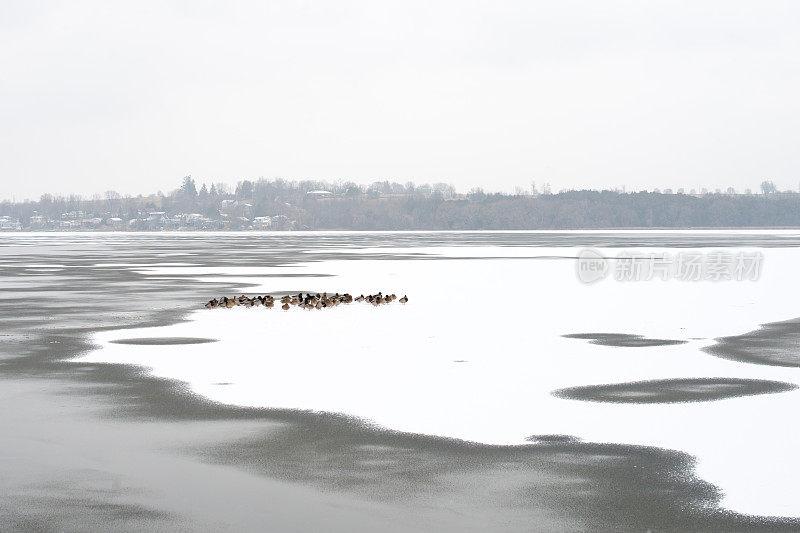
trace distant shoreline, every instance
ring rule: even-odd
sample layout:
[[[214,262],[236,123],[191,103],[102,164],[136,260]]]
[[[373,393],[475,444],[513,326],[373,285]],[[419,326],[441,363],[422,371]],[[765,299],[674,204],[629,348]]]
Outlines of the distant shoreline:
[[[229,233],[282,234],[343,233],[347,232],[356,233],[472,233],[476,232],[487,233],[544,233],[559,232],[563,233],[578,232],[627,231],[699,231],[707,232],[714,231],[800,231],[800,226],[699,226],[695,227],[673,226],[646,227],[639,226],[629,227],[597,227],[563,228],[511,229],[359,229],[337,228],[285,230],[233,229],[206,230],[186,228],[182,229],[138,229],[134,230],[94,229],[38,229],[0,230],[0,235],[19,234],[70,234],[101,233],[114,234],[141,233],[156,234],[161,233],[170,234],[189,233],[194,234],[203,233],[214,234]]]
[[[335,230],[362,231],[385,230],[527,230],[747,228],[800,228],[800,192],[778,192],[765,187],[763,194],[707,193],[699,194],[581,190],[542,194],[532,192],[516,194],[486,193],[479,189],[463,195],[447,184],[421,185],[379,182],[367,187],[319,182],[243,181],[232,191],[223,187],[207,190],[204,186],[198,191],[193,180],[187,177],[180,189],[168,193],[124,198],[110,190],[105,198],[59,197],[44,194],[38,201],[0,202],[0,231],[18,230],[73,231],[257,230],[280,231]]]

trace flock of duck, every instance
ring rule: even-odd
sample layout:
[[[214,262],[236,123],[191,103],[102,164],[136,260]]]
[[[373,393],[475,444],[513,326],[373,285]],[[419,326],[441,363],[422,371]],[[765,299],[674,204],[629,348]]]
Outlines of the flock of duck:
[[[295,295],[285,295],[277,299],[270,295],[250,297],[245,295],[230,297],[224,296],[219,299],[214,298],[205,304],[206,309],[223,308],[231,308],[236,306],[273,308],[279,302],[283,310],[289,310],[293,305],[303,309],[321,309],[354,302],[365,302],[377,306],[390,303],[396,300],[402,303],[408,303],[408,297],[404,296],[398,299],[394,293],[385,295],[381,292],[364,296],[363,294],[355,298],[348,293],[343,294],[335,293],[335,295],[306,293],[305,296],[302,292]]]

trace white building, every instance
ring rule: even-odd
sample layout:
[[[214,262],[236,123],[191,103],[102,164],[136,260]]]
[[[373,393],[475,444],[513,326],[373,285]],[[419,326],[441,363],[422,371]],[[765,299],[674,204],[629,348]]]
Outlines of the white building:
[[[18,219],[7,216],[2,216],[0,219],[0,230],[5,231],[17,231],[23,229]]]
[[[269,230],[272,226],[272,221],[271,217],[267,216],[261,217],[255,217],[252,224],[254,229],[261,230]]]

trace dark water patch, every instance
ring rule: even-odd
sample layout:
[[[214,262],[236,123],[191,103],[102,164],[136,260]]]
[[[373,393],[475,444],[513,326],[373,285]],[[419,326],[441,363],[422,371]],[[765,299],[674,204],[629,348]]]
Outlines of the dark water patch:
[[[786,321],[764,324],[758,329],[742,335],[716,338],[716,344],[702,349],[707,353],[722,358],[740,362],[783,367],[800,367],[800,318]]]
[[[311,484],[331,491],[350,492],[380,501],[423,502],[425,506],[443,507],[465,519],[459,527],[468,529],[485,520],[483,531],[715,531],[794,530],[800,522],[792,519],[750,517],[718,509],[721,491],[693,475],[694,459],[685,453],[651,447],[584,442],[555,438],[521,446],[487,445],[372,428],[357,419],[307,413],[274,412],[274,416],[285,419],[286,423],[218,447],[206,457],[227,464],[243,464],[270,477]],[[295,416],[297,421],[307,417],[308,423],[290,423]]]
[[[641,335],[613,333],[579,333],[577,334],[566,334],[562,336],[566,338],[583,339],[588,340],[592,344],[607,346],[622,347],[648,347],[685,344],[687,341],[681,340],[647,338]]]
[[[653,380],[563,388],[552,392],[555,396],[567,399],[600,402],[625,403],[675,403],[711,401],[744,396],[785,392],[797,389],[796,385],[784,382],[754,379],[730,378],[682,378],[676,379]]]
[[[10,531],[79,531],[88,529],[103,530],[115,529],[120,530],[134,530],[145,523],[155,530],[169,530],[156,525],[160,522],[169,524],[174,517],[169,513],[139,505],[104,501],[101,496],[90,494],[82,497],[74,495],[64,496],[53,496],[48,494],[56,491],[49,487],[43,489],[36,486],[37,494],[27,494],[14,501],[19,505],[6,509],[0,509],[0,518]],[[56,513],[45,511],[49,509],[66,510]],[[69,487],[61,490],[69,494]]]
[[[540,435],[529,435],[525,440],[530,442],[547,443],[572,443],[581,442],[582,439],[576,436],[560,434],[544,434]]]
[[[199,344],[218,342],[217,339],[190,337],[151,337],[149,338],[130,338],[113,340],[109,342],[115,344],[134,345],[176,345]]]

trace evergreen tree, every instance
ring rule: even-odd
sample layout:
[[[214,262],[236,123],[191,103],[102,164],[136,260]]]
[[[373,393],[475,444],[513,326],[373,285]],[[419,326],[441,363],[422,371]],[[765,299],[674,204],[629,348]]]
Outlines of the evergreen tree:
[[[186,176],[183,178],[183,182],[180,189],[184,196],[192,199],[197,197],[197,192],[194,180],[190,176]]]

